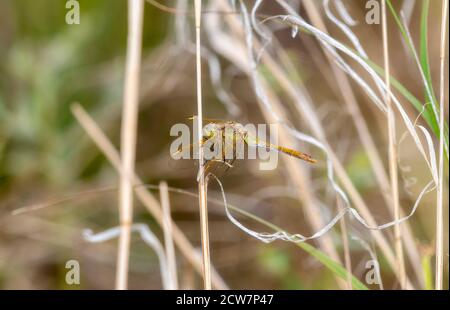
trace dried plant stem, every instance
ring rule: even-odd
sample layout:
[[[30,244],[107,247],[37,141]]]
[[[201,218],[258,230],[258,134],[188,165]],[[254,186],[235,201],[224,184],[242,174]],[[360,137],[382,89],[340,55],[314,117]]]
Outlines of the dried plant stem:
[[[436,231],[436,270],[435,287],[438,291],[443,289],[444,255],[444,205],[443,207],[444,199],[444,189],[443,185],[445,176],[444,175],[444,138],[445,104],[444,100],[445,84],[445,59],[446,37],[446,29],[448,9],[448,0],[444,0],[442,10],[441,33],[440,58],[440,107],[439,124],[440,128],[439,151],[439,175],[437,195]]]
[[[390,180],[392,196],[392,204],[394,211],[394,217],[397,222],[400,218],[399,194],[398,181],[397,150],[395,116],[395,115],[389,94],[390,92],[390,71],[389,60],[388,41],[387,26],[386,5],[386,1],[382,0],[382,26],[383,48],[383,52],[386,88],[385,100],[387,108],[388,129],[389,151],[389,160]],[[400,285],[402,289],[406,289],[406,279],[405,266],[402,243],[400,225],[398,222],[394,227],[395,250],[396,254]]]
[[[113,145],[96,123],[79,104],[72,105],[72,113],[83,128],[104,155],[120,175],[122,169],[119,154]],[[202,274],[202,260],[196,253],[195,249],[178,226],[172,220],[172,232],[174,241],[181,253],[192,265],[199,274]],[[140,187],[135,187],[134,189],[137,197],[155,219],[162,228],[164,224],[163,213],[158,202],[152,194],[146,188]],[[217,289],[228,289],[227,285],[214,268],[211,265],[212,275],[212,282]],[[134,184],[145,184],[135,173],[134,178]]]
[[[159,189],[160,187],[160,196],[161,206],[163,211],[164,217],[164,222],[163,229],[164,233],[165,249],[167,260],[168,271],[170,272],[169,278],[171,279],[169,289],[178,289],[178,283],[176,262],[174,246],[173,242],[172,223],[169,196],[168,190],[168,186],[166,182],[160,182]]]
[[[201,236],[203,263],[203,269],[204,287],[207,291],[211,289],[211,278],[210,261],[209,240],[208,221],[207,198],[207,183],[204,173],[204,164],[203,151],[201,143],[198,143],[199,149],[199,185],[199,200],[200,216]],[[196,67],[197,89],[197,119],[198,141],[202,141],[203,129],[202,104],[201,64],[201,43],[200,39],[201,21],[201,0],[195,0],[195,17],[196,39]]]
[[[344,217],[339,221],[340,223],[341,233],[343,245],[345,267],[347,271],[347,288],[352,291],[352,270],[351,259],[348,236],[348,232],[347,225],[345,217]],[[338,201],[337,203],[340,209],[344,209],[342,203],[338,197]]]
[[[133,207],[133,182],[136,141],[137,121],[138,110],[141,56],[143,13],[143,0],[128,0],[128,34],[126,66],[122,120],[121,135],[121,156],[123,169],[120,178],[119,206],[121,231],[120,232],[117,260],[116,279],[116,289],[127,289],[128,275],[130,240],[130,227],[132,223]]]

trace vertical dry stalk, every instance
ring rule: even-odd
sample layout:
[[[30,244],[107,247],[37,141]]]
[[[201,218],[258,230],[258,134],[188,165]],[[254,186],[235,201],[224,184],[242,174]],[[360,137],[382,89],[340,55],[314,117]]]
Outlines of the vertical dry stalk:
[[[340,221],[341,232],[343,245],[345,267],[347,271],[347,286],[348,290],[352,290],[353,289],[352,282],[352,275],[351,258],[349,245],[347,224],[344,216]],[[341,210],[343,209],[343,205],[341,200],[337,198],[337,203],[339,207],[340,211]]]
[[[128,275],[130,240],[130,227],[132,223],[133,207],[133,184],[137,123],[139,92],[142,36],[143,12],[143,0],[128,0],[128,33],[126,65],[121,134],[121,159],[123,168],[120,177],[120,195],[119,200],[120,224],[121,228],[119,242],[117,258],[116,279],[116,289],[127,289]]]
[[[394,210],[394,217],[397,222],[400,218],[399,193],[398,183],[397,150],[395,116],[392,106],[390,96],[390,70],[389,63],[388,40],[387,27],[386,4],[386,0],[382,0],[382,26],[383,48],[384,65],[386,89],[385,98],[386,104],[388,108],[387,115],[388,122],[389,150],[389,162],[390,178],[392,197],[392,203]],[[398,222],[394,227],[395,250],[398,268],[400,285],[402,289],[405,289],[406,283],[406,278],[405,267],[402,243],[400,225]]]
[[[169,197],[168,188],[167,183],[163,181],[159,183],[161,205],[163,212],[163,226],[165,246],[165,250],[167,259],[167,263],[168,269],[170,273],[169,277],[171,280],[169,289],[178,289],[178,284],[176,262],[174,246],[172,230],[172,222]]]
[[[446,36],[447,13],[448,9],[448,0],[444,0],[442,11],[441,36],[440,57],[440,109],[439,122],[440,128],[439,151],[439,175],[437,195],[436,233],[436,270],[435,287],[438,291],[443,289],[444,253],[444,214],[443,210],[444,190],[443,184],[444,180],[444,126],[445,104],[444,99],[445,77],[445,58]]]
[[[204,162],[202,145],[201,144],[203,131],[202,102],[201,66],[201,44],[200,40],[201,18],[201,0],[195,0],[195,16],[196,38],[196,61],[197,95],[197,110],[198,118],[197,116],[199,155],[199,201],[200,215],[201,237],[203,261],[203,267],[204,287],[207,291],[211,289],[211,276],[210,263],[209,240],[208,221],[207,198],[207,186],[204,173]]]

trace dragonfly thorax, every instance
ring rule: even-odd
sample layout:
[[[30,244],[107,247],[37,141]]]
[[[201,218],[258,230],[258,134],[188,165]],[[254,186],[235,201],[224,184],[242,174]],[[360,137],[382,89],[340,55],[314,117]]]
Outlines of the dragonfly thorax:
[[[210,123],[205,126],[204,125],[203,132],[204,136],[209,138],[210,137],[214,136],[215,133],[219,130],[218,125],[213,123]]]

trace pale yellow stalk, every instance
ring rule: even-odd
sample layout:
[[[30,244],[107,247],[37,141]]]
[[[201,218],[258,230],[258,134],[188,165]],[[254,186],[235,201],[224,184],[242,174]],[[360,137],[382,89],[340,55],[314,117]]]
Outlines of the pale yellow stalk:
[[[440,59],[440,107],[439,124],[440,128],[439,151],[439,174],[437,194],[436,232],[436,270],[435,287],[438,291],[443,289],[444,257],[444,205],[443,207],[444,199],[444,187],[443,185],[445,176],[444,173],[444,139],[445,103],[444,99],[445,87],[445,59],[446,37],[446,29],[448,9],[448,0],[444,0],[442,11],[441,32]]]
[[[207,198],[207,186],[204,171],[204,164],[203,151],[201,143],[198,143],[199,149],[199,185],[199,201],[200,215],[201,237],[203,263],[203,267],[204,289],[209,290],[211,289],[211,280],[210,259],[209,240],[208,221]],[[196,39],[196,67],[197,89],[197,119],[198,141],[202,141],[203,124],[202,107],[202,95],[201,72],[201,42],[200,38],[201,22],[201,0],[195,0],[195,17]]]
[[[128,34],[127,51],[123,106],[121,134],[121,158],[123,170],[120,176],[119,210],[120,214],[120,224],[121,228],[118,247],[116,277],[116,289],[127,289],[130,242],[131,233],[130,228],[132,223],[133,209],[133,182],[136,141],[137,122],[139,94],[141,55],[143,14],[144,9],[143,4],[143,0],[128,0]]]
[[[387,108],[388,129],[389,151],[389,160],[390,180],[392,196],[392,206],[394,210],[394,217],[397,222],[400,218],[399,192],[398,183],[397,147],[396,135],[395,116],[390,97],[390,71],[388,45],[387,23],[386,10],[386,1],[382,0],[382,26],[383,50],[386,91],[385,96],[385,100]],[[400,225],[398,222],[394,227],[394,232],[395,248],[400,286],[402,289],[406,289],[406,276]]]
[[[167,260],[168,271],[170,272],[170,289],[178,290],[178,282],[176,262],[174,245],[173,241],[172,222],[170,203],[169,197],[168,186],[166,182],[162,181],[159,185],[160,193],[160,199],[164,217],[163,229],[164,235],[165,249]]]

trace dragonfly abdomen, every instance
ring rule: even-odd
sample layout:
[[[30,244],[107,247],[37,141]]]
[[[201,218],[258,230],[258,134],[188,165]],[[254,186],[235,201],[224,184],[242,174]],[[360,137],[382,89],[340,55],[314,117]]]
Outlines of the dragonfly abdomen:
[[[311,163],[315,163],[318,162],[309,155],[298,151],[281,146],[276,146],[275,148],[279,151],[286,154],[303,160]]]

